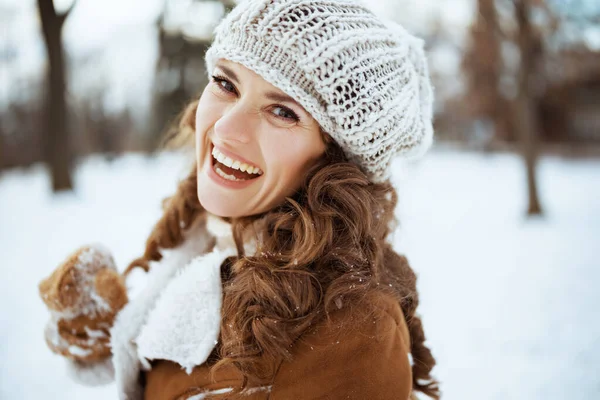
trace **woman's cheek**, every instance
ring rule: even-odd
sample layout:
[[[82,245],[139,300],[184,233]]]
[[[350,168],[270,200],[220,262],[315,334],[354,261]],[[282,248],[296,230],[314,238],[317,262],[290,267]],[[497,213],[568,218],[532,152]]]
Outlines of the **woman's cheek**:
[[[222,108],[217,105],[209,103],[207,104],[202,104],[202,101],[198,107],[196,118],[196,135],[205,136],[211,129],[219,119],[222,114]]]
[[[283,146],[287,150],[284,152],[280,152],[278,169],[284,176],[286,182],[295,189],[299,185],[307,171],[307,166],[311,164],[310,155],[305,147],[297,147],[297,144],[293,143],[288,144]]]

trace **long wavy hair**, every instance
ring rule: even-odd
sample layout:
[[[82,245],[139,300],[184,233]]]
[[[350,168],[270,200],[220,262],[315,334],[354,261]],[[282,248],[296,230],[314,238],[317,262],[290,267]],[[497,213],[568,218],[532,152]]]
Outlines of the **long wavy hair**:
[[[440,397],[438,383],[430,376],[436,360],[427,346],[421,320],[416,313],[418,298],[415,275],[404,257],[395,253],[387,239],[396,224],[394,212],[398,196],[390,183],[372,183],[356,165],[348,162],[339,146],[329,139],[326,154],[307,174],[304,185],[281,205],[261,215],[231,220],[238,255],[225,260],[224,266],[226,270],[218,362],[212,367],[212,371],[227,365],[234,365],[244,376],[243,388],[250,379],[265,380],[272,371],[264,371],[264,357],[290,359],[290,346],[301,334],[338,307],[339,301],[366,300],[369,296],[382,291],[395,296],[401,306],[409,331],[411,344],[413,388],[435,399]],[[175,248],[184,241],[183,233],[205,213],[197,197],[196,167],[189,176],[181,181],[175,194],[163,203],[164,213],[147,239],[144,255],[130,264],[128,271],[136,266],[148,270],[148,262],[161,260],[161,249]],[[167,136],[167,142],[175,139],[184,144],[180,137],[194,133],[197,102],[193,102],[182,113],[177,129]],[[244,254],[242,238],[247,227],[260,218],[261,226],[259,249],[255,255]]]

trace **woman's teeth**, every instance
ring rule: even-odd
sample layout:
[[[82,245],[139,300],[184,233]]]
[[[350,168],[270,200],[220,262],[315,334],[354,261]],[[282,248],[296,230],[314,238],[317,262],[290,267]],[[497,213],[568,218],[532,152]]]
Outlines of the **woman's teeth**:
[[[252,166],[237,160],[234,160],[226,156],[214,147],[213,146],[212,155],[217,161],[230,168],[245,172],[249,174],[261,175],[264,173],[258,167]],[[240,180],[230,175],[225,173],[219,169],[216,170],[228,176],[235,178],[233,179]],[[220,175],[227,179],[229,179],[222,175]]]
[[[247,179],[239,179],[232,175],[227,174],[221,170],[218,166],[215,166],[214,169],[217,174],[223,178],[227,180],[234,181],[244,181]]]

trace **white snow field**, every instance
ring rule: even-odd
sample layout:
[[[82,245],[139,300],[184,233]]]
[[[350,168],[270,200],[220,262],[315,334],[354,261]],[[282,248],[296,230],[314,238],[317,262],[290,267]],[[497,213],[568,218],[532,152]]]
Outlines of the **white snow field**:
[[[600,239],[600,160],[569,160],[545,156],[539,164],[540,191],[546,215],[530,221],[524,218],[525,202],[524,172],[520,158],[511,154],[492,155],[436,149],[417,165],[394,164],[394,180],[400,189],[401,203],[397,211],[402,223],[394,242],[408,257],[419,278],[421,309],[429,342],[439,362],[434,374],[442,381],[443,399],[456,400],[508,399],[585,400],[600,399],[600,265],[597,256]],[[174,191],[176,180],[187,172],[187,162],[172,153],[153,158],[129,154],[109,163],[98,157],[83,159],[76,171],[76,192],[55,196],[50,193],[47,173],[42,166],[0,173],[0,255],[0,400],[41,399],[116,399],[115,386],[89,388],[73,383],[67,375],[63,360],[46,349],[42,332],[49,315],[37,293],[37,284],[79,245],[99,241],[111,249],[120,268],[141,254],[146,236],[160,213],[160,200]],[[144,283],[141,271],[133,280],[136,287]]]

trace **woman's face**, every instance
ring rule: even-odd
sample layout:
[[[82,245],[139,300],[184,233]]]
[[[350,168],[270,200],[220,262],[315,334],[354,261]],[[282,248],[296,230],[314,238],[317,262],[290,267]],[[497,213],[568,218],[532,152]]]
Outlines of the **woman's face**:
[[[249,216],[267,211],[280,204],[300,187],[308,170],[325,151],[325,145],[317,122],[293,99],[263,79],[259,75],[239,64],[220,59],[212,73],[212,78],[201,96],[196,113],[196,154],[198,162],[198,198],[203,207],[212,214],[225,217]]]

